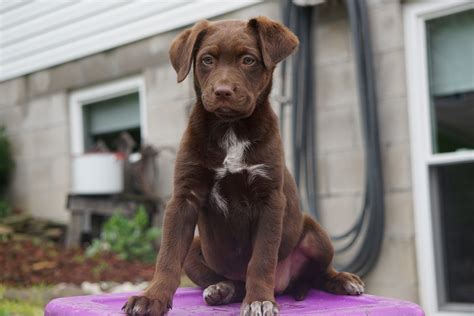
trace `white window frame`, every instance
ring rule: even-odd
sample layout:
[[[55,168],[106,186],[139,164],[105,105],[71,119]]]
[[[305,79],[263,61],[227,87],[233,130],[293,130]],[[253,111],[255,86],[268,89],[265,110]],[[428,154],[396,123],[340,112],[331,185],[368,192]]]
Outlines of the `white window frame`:
[[[404,6],[404,23],[406,68],[411,144],[411,155],[415,226],[416,246],[419,286],[421,303],[427,315],[440,316],[452,316],[471,315],[474,310],[474,304],[451,304],[440,301],[439,291],[444,290],[436,287],[443,281],[437,279],[441,275],[437,272],[435,253],[436,246],[434,232],[432,202],[430,198],[430,178],[429,170],[430,166],[474,161],[474,150],[470,150],[459,152],[433,154],[430,115],[430,96],[425,24],[427,20],[455,13],[474,8],[474,3],[469,0],[444,0],[442,1],[407,1]]]
[[[122,79],[74,91],[70,96],[69,100],[70,118],[70,128],[71,152],[72,156],[84,153],[84,132],[83,109],[84,105],[109,99],[133,93],[138,91],[139,97],[140,123],[141,138],[143,143],[147,138],[148,129],[147,126],[147,119],[145,85],[144,80],[142,76],[135,76],[124,79]]]

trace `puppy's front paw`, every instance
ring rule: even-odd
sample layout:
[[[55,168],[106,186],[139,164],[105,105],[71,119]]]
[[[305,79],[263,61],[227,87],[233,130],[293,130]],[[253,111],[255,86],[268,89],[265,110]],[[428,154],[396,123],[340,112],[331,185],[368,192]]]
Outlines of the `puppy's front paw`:
[[[277,315],[280,313],[276,304],[270,301],[255,301],[250,304],[244,303],[242,304],[241,309],[240,315],[243,316],[272,316]]]
[[[159,299],[151,299],[147,297],[143,296],[133,296],[128,299],[126,304],[121,309],[128,315],[138,315],[157,316],[161,316],[166,314],[171,307],[170,303],[166,304],[162,303]]]
[[[229,281],[223,281],[216,284],[208,286],[203,292],[203,297],[206,303],[211,306],[216,305],[220,305],[227,304],[231,302],[234,296],[235,292],[235,287],[233,283]]]

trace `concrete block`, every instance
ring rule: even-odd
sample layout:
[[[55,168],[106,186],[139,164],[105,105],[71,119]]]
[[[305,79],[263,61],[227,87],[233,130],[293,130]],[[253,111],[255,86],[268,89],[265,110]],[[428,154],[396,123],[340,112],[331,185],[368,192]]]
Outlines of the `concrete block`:
[[[35,131],[29,131],[23,130],[22,133],[17,134],[16,136],[11,138],[13,149],[13,153],[16,160],[21,159],[26,159],[33,158],[35,155],[34,139]]]
[[[316,67],[315,71],[316,77],[316,85],[315,89],[316,93],[316,101],[319,108],[331,108],[343,106],[354,103],[358,95],[357,88],[357,84],[355,72],[355,65],[351,62],[342,62],[344,63],[333,64]]]
[[[24,120],[22,126],[25,131],[30,131],[39,128],[46,127],[49,123],[49,119],[48,115],[43,114],[49,110],[50,100],[49,96],[41,97],[35,98],[27,104],[25,111],[25,115]]]
[[[347,19],[347,10],[344,4],[340,1],[327,1],[322,5],[318,5],[318,14],[314,14],[314,19],[317,24],[322,23],[328,23]]]
[[[395,298],[403,300],[410,301],[415,303],[420,304],[419,296],[418,292],[419,292],[418,284],[416,282],[402,283],[398,282],[393,284],[375,283],[367,283],[366,293],[376,295]]]
[[[412,193],[409,191],[401,191],[399,192],[390,192],[385,194],[385,236],[391,237],[408,239],[414,236],[414,221],[413,208]]]
[[[398,0],[366,0],[366,2],[369,8],[372,7],[374,7],[386,5],[399,3],[402,1]]]
[[[327,155],[318,155],[317,162],[317,185],[318,195],[322,196],[326,196],[329,195],[329,180]]]
[[[53,125],[64,124],[68,121],[68,100],[66,94],[62,92],[51,95],[35,98],[27,104],[25,115],[22,127],[26,130],[32,130],[40,128],[46,128]]]
[[[56,92],[62,90],[72,89],[80,87],[87,83],[83,74],[79,61],[75,61],[67,63],[32,74],[27,76],[29,91],[29,96],[30,98],[43,95],[49,92]]]
[[[4,107],[0,108],[0,127],[5,127],[7,132],[11,136],[20,133],[22,125],[23,115],[22,107],[13,105],[15,106]]]
[[[97,54],[81,59],[79,62],[80,67],[84,77],[85,81],[89,84],[102,81],[109,80],[118,76],[118,70],[117,63],[115,58],[115,54],[108,52]]]
[[[385,191],[406,190],[411,188],[411,175],[410,154],[409,143],[404,143],[391,146],[382,146],[382,161],[384,181]]]
[[[74,61],[52,68],[50,71],[51,76],[50,91],[57,91],[71,89],[80,87],[88,84],[82,71],[81,66],[79,61]]]
[[[392,98],[400,98],[406,96],[405,69],[405,64],[404,51],[400,49],[401,50],[394,50],[386,53],[376,54],[374,57],[376,88],[377,96],[378,100],[384,100]]]
[[[346,150],[354,147],[355,137],[355,120],[353,111],[349,106],[344,108],[340,108],[329,111],[318,111],[316,115],[317,123],[316,134],[317,132],[317,145],[318,151],[324,153],[337,150]]]
[[[187,123],[186,107],[182,105],[172,104],[166,104],[162,106],[149,108],[148,113],[148,126],[149,138],[154,140],[156,145],[160,146],[179,143]]]
[[[404,44],[403,35],[404,34],[402,16],[402,9],[400,3],[396,2],[388,2],[377,6],[369,7],[368,13],[369,15],[369,21],[371,33],[372,45],[374,52],[380,52],[387,51],[398,48],[398,49],[402,48]]]
[[[347,62],[350,60],[352,48],[350,41],[350,32],[349,21],[345,19],[335,21],[318,23],[313,36],[314,36],[316,56],[316,64],[321,65],[335,63]]]
[[[27,211],[35,217],[49,219],[49,220],[53,219],[60,223],[68,223],[70,214],[66,209],[66,199],[68,191],[67,188],[50,186],[44,189],[32,190],[28,196],[27,200]]]
[[[360,150],[355,150],[331,153],[327,155],[328,167],[328,172],[329,194],[335,194],[360,193],[364,191],[364,177],[365,179],[364,170],[364,153]]]
[[[68,109],[69,105],[68,95],[64,92],[60,92],[50,96],[50,99],[47,111],[47,115],[49,116],[49,124],[53,125],[54,124],[66,124],[69,120],[69,113]]]
[[[50,68],[45,70],[39,71],[26,76],[28,91],[28,96],[31,97],[43,94],[50,90],[51,78]]]
[[[377,110],[378,110],[379,123],[380,139],[383,144],[389,144],[405,143],[409,142],[409,121],[407,107],[407,102],[405,98],[399,98],[379,102]]]
[[[5,107],[9,107],[21,102],[26,98],[26,81],[24,77],[19,78],[10,80],[0,83],[0,109]]]
[[[8,135],[12,152],[14,159],[22,158],[22,139],[21,135],[10,135],[12,134]],[[0,126],[2,126],[1,119],[0,121]],[[1,116],[1,111],[0,113],[0,118]]]
[[[364,279],[367,284],[367,292],[382,295],[406,299],[414,301],[418,301],[418,297],[412,294],[417,292],[417,287],[416,282],[417,278],[415,245],[413,238],[405,239],[401,239],[385,238],[383,242],[381,252],[378,261],[373,269]],[[399,290],[403,288],[406,290],[411,289],[406,293]]]
[[[222,15],[216,17],[209,20],[237,19],[246,20],[258,16],[263,15],[268,17],[272,19],[280,19],[280,9],[279,2],[274,0],[268,1],[263,1],[259,3]]]
[[[351,227],[352,227],[358,216],[360,209],[355,196],[329,196],[320,198],[321,223],[326,230],[332,235],[336,235],[344,233]]]
[[[149,66],[161,64],[166,60],[168,60],[168,54],[162,54],[154,53],[152,49],[150,49],[150,40],[146,39],[123,46],[117,49],[113,52],[117,65],[119,74],[123,76],[143,71],[143,69]]]
[[[292,143],[293,145],[291,134],[291,114],[292,110],[291,107],[287,106],[283,108],[283,113],[284,117],[283,126],[279,126],[282,130],[282,138],[285,154],[285,158],[287,167],[291,170],[289,171],[292,172],[293,166],[293,160]]]
[[[160,154],[157,160],[158,175],[157,184],[157,193],[159,197],[167,201],[171,196],[173,192],[173,179],[174,169],[176,157],[175,153],[168,151],[164,151],[160,153]]]
[[[28,210],[28,197],[29,193],[25,194],[21,194],[21,193],[17,191],[12,190],[10,191],[8,197],[10,202],[13,209],[19,210],[23,212]]]
[[[48,159],[50,163],[51,167],[50,172],[50,183],[52,186],[66,188],[70,188],[71,164],[71,159],[68,154],[59,155]]]
[[[396,99],[380,100],[377,101],[377,111],[378,117],[379,137],[382,145],[390,145],[410,142],[409,141],[409,133],[407,105],[405,98],[394,98]],[[355,144],[358,148],[364,145],[362,126],[362,120],[358,104],[354,111],[354,134]]]
[[[147,104],[150,108],[164,106],[174,106],[179,103],[182,104],[194,100],[194,91],[192,87],[192,74],[189,75],[186,80],[180,83],[177,83],[177,75],[170,63],[166,62],[156,67],[149,68],[144,72],[145,82],[146,84]]]
[[[354,104],[353,108],[354,132],[354,137],[353,135],[354,141],[354,147],[359,148],[363,148],[364,146],[363,132],[362,128],[363,124],[362,125],[361,109],[359,104],[357,103],[358,104]]]
[[[40,129],[35,132],[33,137],[34,141],[34,150],[36,158],[48,158],[55,157],[58,155],[65,155],[69,154],[70,150],[69,145],[69,127],[65,125],[58,125],[47,128]]]
[[[23,159],[15,157],[15,167],[13,171],[12,181],[10,185],[11,185],[11,191],[14,202],[18,200],[14,197],[20,196],[25,197],[29,192],[31,187],[29,179],[30,160],[26,159]]]
[[[53,172],[54,166],[51,162],[51,159],[35,159],[29,161],[28,172],[28,178],[31,183],[30,185],[32,190],[46,190],[50,187],[52,183],[51,174]]]
[[[150,38],[148,42],[148,48],[152,55],[159,56],[163,58],[163,62],[164,64],[167,60],[169,64],[169,50],[172,42],[177,35],[183,31],[187,27],[184,27],[179,29],[170,31],[162,34],[160,34]]]

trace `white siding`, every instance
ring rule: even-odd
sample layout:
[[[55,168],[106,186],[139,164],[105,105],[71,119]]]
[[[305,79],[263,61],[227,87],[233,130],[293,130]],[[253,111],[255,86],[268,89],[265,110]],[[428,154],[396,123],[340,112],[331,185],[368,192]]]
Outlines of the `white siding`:
[[[140,0],[36,0],[0,0],[0,81],[6,80],[112,48],[193,23],[198,20],[215,16],[258,2],[257,0],[222,1],[216,0],[170,0],[162,1]]]

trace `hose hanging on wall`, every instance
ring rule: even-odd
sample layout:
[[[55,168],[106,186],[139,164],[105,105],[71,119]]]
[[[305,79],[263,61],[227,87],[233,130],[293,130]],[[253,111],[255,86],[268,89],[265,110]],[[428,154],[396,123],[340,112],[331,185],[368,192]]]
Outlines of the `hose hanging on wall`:
[[[337,246],[336,254],[344,254],[351,251],[351,259],[343,265],[338,265],[339,269],[365,275],[374,265],[380,253],[384,229],[384,193],[377,116],[374,73],[373,69],[370,36],[365,0],[345,0],[352,32],[357,70],[360,111],[363,132],[365,155],[365,195],[362,209],[353,226],[345,232],[339,235],[331,237]],[[316,219],[320,219],[318,208],[316,178],[317,180],[316,160],[315,127],[314,76],[312,39],[313,23],[317,10],[312,6],[295,6],[291,0],[282,0],[282,11],[283,21],[300,38],[300,47],[293,59],[291,90],[293,110],[292,115],[292,127],[294,170],[295,179],[302,194],[302,203]],[[284,63],[282,71],[283,80],[285,80],[287,69]]]

